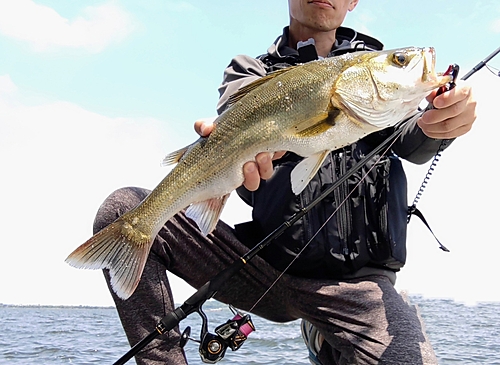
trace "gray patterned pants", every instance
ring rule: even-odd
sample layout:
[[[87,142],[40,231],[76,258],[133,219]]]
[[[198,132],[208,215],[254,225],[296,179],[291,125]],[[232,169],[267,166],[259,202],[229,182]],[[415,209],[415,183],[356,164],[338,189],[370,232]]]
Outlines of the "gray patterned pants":
[[[274,322],[286,322],[301,318],[311,323],[325,339],[318,354],[321,364],[397,364],[428,365],[437,363],[432,347],[425,335],[421,321],[415,309],[397,293],[389,278],[384,275],[370,275],[341,281],[328,279],[321,280],[301,278],[285,274],[251,312]],[[232,228],[220,221],[214,233],[204,237],[192,222],[180,213],[165,224],[154,241],[145,269],[138,287],[132,296],[124,301],[111,292],[124,329],[131,345],[136,344],[154,329],[159,320],[174,307],[166,271],[172,272],[197,289],[249,250],[236,238]],[[257,255],[218,292],[215,298],[245,311],[250,309],[275,280],[280,273]],[[138,365],[171,364],[186,364],[186,359],[182,349],[178,345],[180,336],[177,329],[153,341],[135,357]],[[98,211],[94,225],[94,232],[98,231],[114,221],[117,217],[139,204],[150,192],[139,188],[125,188],[116,191],[109,196]],[[109,276],[105,270],[105,276],[109,287]]]

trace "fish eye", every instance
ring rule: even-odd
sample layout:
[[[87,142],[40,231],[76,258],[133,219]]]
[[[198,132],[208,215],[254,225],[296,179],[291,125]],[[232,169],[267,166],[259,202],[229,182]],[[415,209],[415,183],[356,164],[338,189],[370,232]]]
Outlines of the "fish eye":
[[[407,57],[404,53],[400,52],[395,52],[393,55],[393,62],[397,65],[401,66],[405,66],[406,65]]]

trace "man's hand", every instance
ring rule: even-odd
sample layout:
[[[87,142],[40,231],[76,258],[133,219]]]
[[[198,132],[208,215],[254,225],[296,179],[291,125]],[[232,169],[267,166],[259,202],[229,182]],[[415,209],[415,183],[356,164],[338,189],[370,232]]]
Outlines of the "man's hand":
[[[260,183],[260,179],[269,179],[273,173],[273,168],[272,161],[281,158],[287,151],[280,151],[273,153],[260,153],[255,157],[255,161],[251,161],[244,164],[243,168],[244,180],[243,185],[250,191],[254,191],[258,189]],[[195,130],[200,136],[205,137],[211,133],[213,129],[213,123],[214,119],[203,119],[196,121],[194,126]]]
[[[435,109],[427,111],[418,120],[417,124],[428,137],[438,139],[450,139],[458,137],[468,132],[472,127],[472,125],[476,118],[476,102],[473,97],[470,86],[456,86],[455,88],[436,97],[436,91],[432,92],[426,99],[434,104]]]

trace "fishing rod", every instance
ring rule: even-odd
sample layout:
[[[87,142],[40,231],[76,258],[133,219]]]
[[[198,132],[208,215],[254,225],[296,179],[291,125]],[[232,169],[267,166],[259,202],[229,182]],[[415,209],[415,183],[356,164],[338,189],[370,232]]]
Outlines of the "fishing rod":
[[[204,362],[215,363],[223,358],[225,351],[229,347],[233,350],[237,350],[247,338],[248,335],[254,328],[249,315],[244,315],[236,311],[233,318],[215,329],[216,334],[208,333],[207,318],[201,307],[208,300],[214,297],[223,284],[239,271],[253,258],[286,230],[300,219],[348,179],[358,171],[387,145],[392,142],[402,134],[404,130],[403,125],[416,116],[416,115],[401,122],[395,127],[395,131],[378,146],[369,153],[308,205],[297,212],[246,253],[208,281],[181,305],[165,315],[157,324],[154,330],[150,333],[113,364],[114,365],[123,365],[155,339],[175,328],[184,319],[191,314],[197,312],[203,320],[200,338],[200,354]],[[500,52],[500,47],[477,65],[461,79],[465,80],[483,67],[495,56]],[[184,346],[189,338],[190,331],[189,326],[181,336],[180,345]]]
[[[466,80],[476,72],[483,68],[486,64],[498,54],[500,53],[500,46],[483,60],[481,61],[468,72],[462,79],[462,80]],[[496,75],[500,77],[500,72]]]

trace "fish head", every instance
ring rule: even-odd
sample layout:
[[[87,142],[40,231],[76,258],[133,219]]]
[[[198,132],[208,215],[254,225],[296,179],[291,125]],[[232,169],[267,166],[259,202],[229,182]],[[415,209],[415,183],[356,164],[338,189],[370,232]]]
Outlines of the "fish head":
[[[359,121],[363,121],[377,128],[384,128],[393,125],[414,113],[421,102],[429,92],[452,81],[452,76],[448,75],[437,74],[435,70],[435,50],[431,47],[423,48],[410,47],[377,52],[363,52],[358,55],[353,54],[340,74],[334,86],[334,99],[348,110],[349,116]]]

